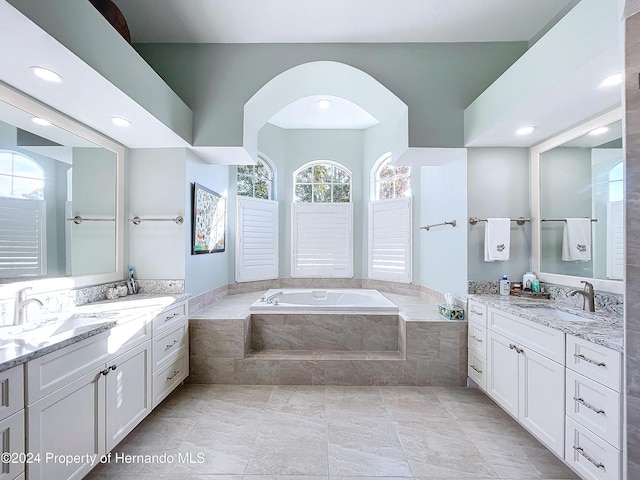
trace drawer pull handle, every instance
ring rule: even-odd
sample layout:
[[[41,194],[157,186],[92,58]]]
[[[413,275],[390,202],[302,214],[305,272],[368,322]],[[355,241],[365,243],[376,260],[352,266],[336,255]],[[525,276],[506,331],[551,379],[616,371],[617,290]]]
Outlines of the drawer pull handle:
[[[478,338],[474,336],[471,336],[472,339],[480,343],[484,342],[483,341],[483,340]]]
[[[108,368],[113,371],[117,369],[117,365],[115,364],[112,365]]]
[[[105,376],[109,373],[110,369],[108,368],[105,369],[100,372],[101,375]]]
[[[168,377],[167,376],[167,381],[169,381],[176,377],[180,372],[181,371],[174,371],[172,375]]]
[[[514,350],[519,354],[523,353],[524,350],[520,348],[513,344],[510,344],[509,347],[510,349]]]
[[[482,374],[482,371],[477,368],[473,365],[469,365],[470,367],[471,368],[479,374]]]
[[[576,446],[574,444],[573,449],[575,450],[597,468],[600,469],[605,469],[605,465],[599,462],[598,462],[586,453],[582,447]]]
[[[176,312],[171,315],[166,317],[165,320],[165,322],[167,322],[171,320],[177,316],[182,315],[178,312]]]
[[[480,316],[483,316],[483,313],[478,311],[474,309],[472,309],[471,312],[472,314]]]
[[[605,367],[606,363],[597,361],[584,356],[585,355],[579,354],[574,354],[574,357],[600,367]]]
[[[598,408],[590,404],[583,399],[579,397],[572,397],[575,401],[592,410],[596,413],[601,415],[605,415],[605,410],[601,409]]]
[[[173,347],[175,345],[179,343],[179,341],[178,340],[174,340],[172,344],[167,344],[165,350],[166,351]]]

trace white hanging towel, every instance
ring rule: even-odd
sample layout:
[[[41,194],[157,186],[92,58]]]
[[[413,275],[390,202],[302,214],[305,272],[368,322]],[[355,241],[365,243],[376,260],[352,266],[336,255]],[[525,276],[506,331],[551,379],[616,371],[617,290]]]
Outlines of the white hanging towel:
[[[563,233],[562,256],[562,261],[587,261],[591,260],[591,218],[566,218]]]
[[[509,218],[487,218],[487,224],[485,230],[485,245],[484,260],[488,262],[499,261],[508,261],[510,249],[510,228],[511,222]]]

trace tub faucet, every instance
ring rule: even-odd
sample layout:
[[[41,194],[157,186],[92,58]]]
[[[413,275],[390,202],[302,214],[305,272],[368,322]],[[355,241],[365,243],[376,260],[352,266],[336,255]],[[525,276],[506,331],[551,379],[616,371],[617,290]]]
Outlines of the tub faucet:
[[[278,299],[276,298],[284,293],[281,291],[273,294],[266,298],[266,303],[271,304],[278,304]]]
[[[26,324],[27,322],[27,310],[28,305],[32,303],[36,303],[41,306],[44,304],[38,299],[34,298],[26,299],[26,292],[32,288],[30,287],[26,287],[21,289],[16,292],[14,307],[14,319],[13,324],[14,326]]]
[[[577,294],[584,296],[583,306],[583,310],[587,311],[587,306],[589,312],[595,312],[594,289],[593,285],[586,281],[580,281],[585,285],[583,290],[575,289],[570,292],[570,295],[573,296]]]

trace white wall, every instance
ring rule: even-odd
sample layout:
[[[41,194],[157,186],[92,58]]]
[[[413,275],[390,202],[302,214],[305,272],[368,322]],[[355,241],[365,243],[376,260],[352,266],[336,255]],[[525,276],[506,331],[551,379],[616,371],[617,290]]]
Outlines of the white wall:
[[[468,233],[468,280],[499,281],[505,273],[513,281],[518,281],[531,267],[531,222],[519,227],[514,221],[511,226],[511,240],[510,260],[506,262],[484,262],[484,247],[485,221],[471,226],[467,219],[472,216],[484,219],[488,217],[530,218],[530,189],[529,148],[469,148],[468,153],[468,216],[460,219]]]
[[[186,150],[182,148],[172,149],[134,149],[130,151],[128,166],[129,201],[126,211],[127,218],[138,216],[142,218],[171,218],[181,214],[187,220],[189,213],[185,199],[185,181]],[[135,268],[136,279],[173,280],[185,278],[185,250],[188,246],[185,242],[185,233],[189,228],[186,220],[180,227],[173,222],[143,222],[139,225],[128,224],[129,238],[129,265]]]
[[[192,183],[196,182],[226,197],[228,205],[229,171],[231,167],[207,164],[188,150],[186,156],[186,176],[183,183],[182,200],[187,209],[185,217],[184,232],[184,246],[183,255],[185,267],[184,274],[186,292],[195,295],[223,286],[234,281],[232,268],[233,262],[233,249],[229,247],[232,243],[233,237],[230,231],[230,226],[235,224],[235,216],[230,216],[227,210],[226,248],[224,252],[207,254],[191,255],[191,236],[192,214],[191,209]],[[235,202],[235,197],[230,199]]]
[[[462,299],[467,294],[467,231],[465,221],[467,214],[467,162],[465,157],[440,166],[414,167],[413,176],[420,175],[420,190],[419,203],[414,204],[414,209],[419,208],[419,224],[414,226],[414,236],[419,235],[416,242],[419,246],[414,264],[418,266],[413,282],[443,293],[449,292]],[[436,227],[428,231],[418,229],[421,226],[440,223],[454,219],[458,222],[456,227],[446,226]]]

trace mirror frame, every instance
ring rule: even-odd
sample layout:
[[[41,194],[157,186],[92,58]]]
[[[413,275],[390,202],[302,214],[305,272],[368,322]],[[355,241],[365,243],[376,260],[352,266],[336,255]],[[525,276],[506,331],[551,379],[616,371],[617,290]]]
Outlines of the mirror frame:
[[[116,238],[115,271],[97,274],[74,276],[43,277],[31,279],[27,278],[1,284],[0,287],[11,286],[11,289],[20,288],[26,284],[33,287],[38,292],[42,292],[69,289],[120,281],[124,280],[124,164],[125,148],[120,144],[92,129],[14,88],[0,82],[0,100],[5,102],[34,116],[45,118],[58,127],[68,131],[116,154],[116,206],[115,217]]]
[[[619,294],[624,294],[625,280],[619,281],[541,272],[541,244],[540,199],[540,154],[582,136],[597,127],[608,125],[622,119],[624,114],[621,106],[613,110],[587,121],[552,138],[531,148],[530,152],[531,168],[531,201],[532,223],[532,269],[541,281],[578,288],[582,288],[580,280],[589,280],[596,290]]]

